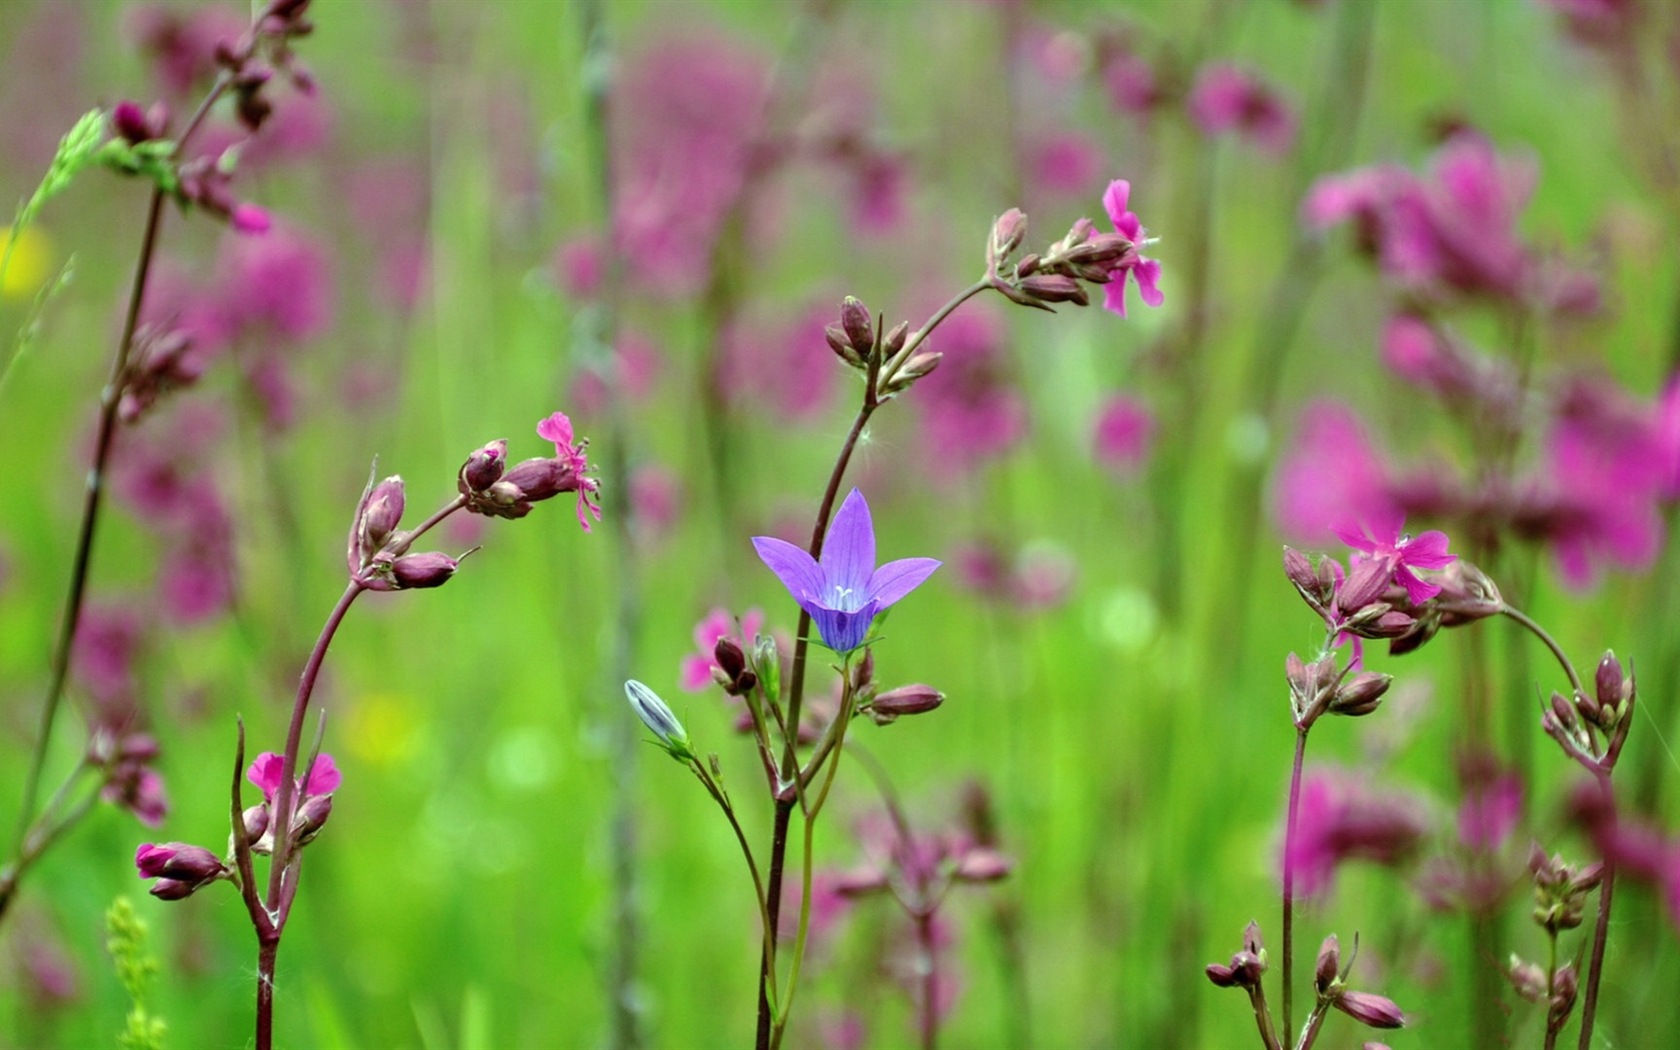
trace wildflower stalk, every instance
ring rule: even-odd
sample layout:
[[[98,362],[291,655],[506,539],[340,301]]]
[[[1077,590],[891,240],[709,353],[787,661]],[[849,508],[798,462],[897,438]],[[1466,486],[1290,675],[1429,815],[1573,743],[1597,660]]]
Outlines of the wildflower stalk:
[[[1293,760],[1286,820],[1286,830],[1284,851],[1282,902],[1282,1004],[1283,1026],[1286,1033],[1292,1032],[1292,997],[1294,960],[1293,937],[1294,902],[1294,846],[1298,828],[1298,811],[1306,745],[1309,726],[1298,726]]]
[[[756,1046],[761,1050],[770,1050],[778,1028],[766,989],[776,981],[775,958],[779,940],[779,923],[789,831],[794,807],[804,808],[803,793],[806,782],[814,776],[826,754],[821,744],[807,771],[801,769],[797,745],[797,731],[800,724],[812,618],[809,612],[802,609],[797,622],[795,646],[790,671],[779,780],[793,788],[776,792],[766,890],[769,936],[762,956],[759,1007]],[[896,375],[932,332],[963,303],[992,286],[983,278],[956,294],[936,311],[890,360],[883,362],[879,345],[869,358],[861,402],[831,470],[817,514],[808,551],[812,558],[820,558],[833,509],[855,448],[873,414],[882,403],[877,392]],[[805,815],[807,837],[821,803]],[[796,943],[794,963],[796,974],[802,952],[802,943]],[[779,1023],[785,1027],[788,1002],[784,1002]]]
[[[1602,875],[1599,887],[1599,900],[1582,1008],[1578,1046],[1579,1050],[1590,1050],[1603,962],[1606,949],[1616,870],[1613,858],[1606,856],[1602,862]],[[1600,790],[1608,800],[1612,795],[1609,770],[1605,770],[1596,777]]]
[[[23,788],[19,820],[19,838],[13,862],[14,884],[0,894],[0,920],[15,887],[15,879],[29,863],[25,859],[51,739],[67,680],[91,566],[92,552],[123,390],[140,315],[159,238],[166,193],[162,186],[153,186],[123,325],[107,382],[102,389],[93,458],[89,468],[67,594],[51,660],[49,684],[42,705],[41,717]],[[211,108],[232,83],[226,71],[220,73],[177,140],[172,156],[176,156],[200,126]],[[76,821],[87,811],[86,805],[75,812]],[[55,830],[52,839],[68,827],[68,823]]]

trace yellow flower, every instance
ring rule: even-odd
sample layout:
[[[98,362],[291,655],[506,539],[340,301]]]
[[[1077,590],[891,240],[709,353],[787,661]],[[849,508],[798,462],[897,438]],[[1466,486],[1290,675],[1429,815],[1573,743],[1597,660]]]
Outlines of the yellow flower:
[[[10,250],[9,264],[0,273],[0,298],[20,299],[32,296],[49,276],[51,249],[50,239],[36,227],[26,226],[13,244],[11,227],[0,228],[0,259]]]

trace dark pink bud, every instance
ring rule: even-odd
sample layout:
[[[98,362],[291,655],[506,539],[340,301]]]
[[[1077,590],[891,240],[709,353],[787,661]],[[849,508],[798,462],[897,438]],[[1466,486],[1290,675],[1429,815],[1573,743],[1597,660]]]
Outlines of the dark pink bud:
[[[332,807],[332,796],[328,794],[310,796],[298,810],[292,825],[292,833],[295,844],[301,846],[313,840],[329,819]]]
[[[1323,589],[1320,575],[1309,557],[1285,545],[1283,559],[1286,576],[1304,600],[1317,612],[1323,613],[1330,599],[1330,593]]]
[[[1329,709],[1332,713],[1354,717],[1370,714],[1377,709],[1383,696],[1392,683],[1392,676],[1373,672],[1361,672],[1343,684],[1330,704]]]
[[[1338,978],[1340,966],[1339,951],[1339,942],[1336,935],[1331,934],[1322,942],[1315,966],[1315,987],[1320,995],[1324,995]]]
[[[1011,208],[995,221],[991,231],[988,247],[989,262],[994,269],[1012,254],[1022,243],[1028,228],[1027,217],[1019,208]]]
[[[496,439],[471,453],[458,473],[458,487],[463,495],[482,492],[501,479],[506,469],[506,456],[507,444],[504,439]]]
[[[883,340],[883,350],[885,355],[890,357],[903,348],[906,342],[910,323],[906,321],[898,324],[887,333]]]
[[[111,125],[116,134],[132,144],[138,144],[157,137],[158,132],[145,110],[136,102],[125,99],[114,107],[111,114]],[[153,112],[159,112],[155,106]]]
[[[868,310],[860,300],[852,296],[847,296],[842,302],[840,310],[841,325],[851,347],[860,355],[867,355],[872,351],[874,344],[874,325]]]
[[[518,493],[521,501],[531,503],[542,501],[567,491],[576,491],[576,475],[569,466],[556,458],[536,458],[523,461],[507,471],[499,484],[511,485]]]
[[[1072,302],[1081,306],[1088,305],[1089,299],[1085,291],[1078,281],[1072,277],[1061,274],[1038,273],[1024,278],[1020,282],[1020,288],[1022,292],[1041,302]]]
[[[1260,928],[1256,920],[1252,920],[1244,929],[1243,938],[1243,947],[1244,951],[1260,958],[1264,957],[1265,950]]]
[[[247,840],[251,844],[257,843],[267,831],[269,826],[269,813],[266,805],[257,805],[246,808],[243,812],[242,817]]]
[[[361,538],[363,547],[369,554],[382,548],[400,521],[405,505],[404,485],[400,476],[391,476],[374,487],[367,500],[365,512],[362,519]]]
[[[184,899],[190,896],[205,884],[171,879],[160,878],[155,881],[149,889],[149,893],[160,900],[171,901]]]
[[[398,589],[416,589],[442,586],[453,576],[459,564],[458,560],[438,552],[410,553],[398,558],[391,564],[391,574]]]
[[[234,206],[229,213],[230,224],[238,232],[251,235],[266,234],[272,227],[272,221],[268,212],[259,206],[246,203]]]
[[[1334,1005],[1360,1023],[1374,1028],[1389,1029],[1404,1027],[1405,1019],[1400,1009],[1392,1000],[1374,993],[1354,991],[1346,991],[1337,998]]]
[[[141,878],[163,878],[195,883],[216,877],[226,870],[220,859],[204,848],[184,843],[173,842],[162,844],[142,844],[137,850],[135,859]]]
[[[1356,562],[1338,592],[1336,600],[1337,606],[1346,613],[1352,615],[1378,601],[1386,589],[1393,573],[1392,566],[1379,559],[1371,558]]]
[[[902,716],[923,713],[937,708],[944,700],[944,694],[924,683],[899,687],[879,695],[869,704],[869,714],[879,724],[884,724]]]
[[[866,362],[851,345],[844,328],[837,324],[829,324],[824,329],[825,340],[833,352],[848,365],[855,368],[863,368]]]
[[[1623,670],[1613,651],[1607,651],[1598,664],[1595,675],[1595,692],[1599,705],[1613,710],[1625,699]]]

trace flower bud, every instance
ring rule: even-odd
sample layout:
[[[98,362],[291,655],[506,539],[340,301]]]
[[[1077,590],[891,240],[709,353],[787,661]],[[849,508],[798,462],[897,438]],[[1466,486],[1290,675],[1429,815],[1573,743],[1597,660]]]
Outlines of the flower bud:
[[[1602,707],[1614,710],[1628,696],[1622,668],[1613,651],[1607,650],[1597,666],[1595,677],[1595,691],[1598,703]]]
[[[861,356],[867,357],[874,347],[874,327],[869,311],[860,300],[852,296],[846,296],[842,302],[840,310],[840,321],[849,345]]]
[[[714,660],[731,682],[737,679],[747,670],[745,654],[739,645],[731,638],[725,636],[719,638],[714,647]]]
[[[404,508],[404,487],[401,477],[394,475],[374,486],[363,499],[356,525],[356,543],[363,564],[383,547],[400,521]]]
[[[409,553],[396,559],[391,565],[390,571],[397,589],[414,589],[438,587],[447,582],[457,570],[459,560],[438,552]]]
[[[868,713],[877,724],[886,724],[901,716],[918,714],[938,708],[944,699],[944,694],[926,684],[915,684],[896,688],[876,696],[869,706]]]
[[[1526,961],[1512,952],[1506,971],[1506,976],[1514,991],[1522,998],[1528,1001],[1537,1003],[1543,1001],[1546,997],[1547,982],[1545,972],[1538,964]]]
[[[294,845],[301,846],[311,842],[320,832],[329,818],[332,810],[332,794],[309,796],[298,809],[292,823],[292,833]]]
[[[1309,606],[1322,615],[1325,611],[1331,598],[1331,592],[1324,588],[1322,578],[1310,559],[1304,554],[1290,547],[1284,546],[1283,562],[1286,577]]]
[[[247,842],[254,845],[263,838],[269,827],[269,813],[266,805],[257,805],[246,808],[243,812],[242,817]]]
[[[909,322],[905,321],[900,323],[889,330],[883,340],[883,348],[885,355],[890,357],[902,349],[905,345],[909,329]]]
[[[170,879],[190,883],[197,883],[217,877],[226,870],[220,859],[208,850],[198,846],[175,842],[161,844],[144,843],[137,849],[135,861],[141,877]]]
[[[1020,290],[1040,302],[1072,302],[1080,306],[1088,305],[1089,299],[1084,289],[1075,278],[1061,274],[1035,274],[1024,278],[1020,282]]]
[[[1333,713],[1346,716],[1357,717],[1369,714],[1376,710],[1382,698],[1392,683],[1392,676],[1373,672],[1362,672],[1343,684],[1330,704],[1328,709]]]
[[[1339,951],[1339,942],[1336,935],[1331,934],[1322,942],[1315,966],[1315,986],[1318,994],[1324,995],[1338,978],[1340,966]]]
[[[1355,991],[1346,991],[1336,998],[1334,1005],[1360,1023],[1374,1028],[1387,1029],[1404,1027],[1405,1019],[1399,1007],[1392,1000],[1374,993]]]
[[[507,444],[505,439],[497,439],[472,452],[460,469],[458,476],[458,489],[464,495],[482,492],[502,478],[506,468],[506,456]]]
[[[570,466],[557,458],[534,458],[523,461],[509,470],[497,484],[512,485],[518,492],[520,502],[533,503],[549,499],[563,492],[577,491],[577,476]]]
[[[866,363],[856,350],[852,347],[844,329],[839,324],[829,324],[824,329],[825,339],[830,349],[849,366],[855,368],[864,368]]]
[[[626,680],[625,691],[634,711],[648,729],[656,735],[669,754],[680,760],[692,758],[686,733],[681,724],[665,702],[647,686],[637,680]]]
[[[995,220],[989,236],[988,249],[988,261],[991,268],[995,270],[999,266],[1018,248],[1024,239],[1028,227],[1027,218],[1019,208],[1011,208]]]
[[[149,893],[160,900],[171,901],[184,899],[194,893],[206,883],[197,883],[173,879],[161,878],[156,880],[150,888]]]
[[[763,685],[765,695],[772,704],[778,701],[781,669],[781,656],[779,648],[773,636],[761,633],[755,638],[752,665]]]
[[[162,137],[168,123],[168,108],[161,100],[153,104],[149,110],[145,110],[135,101],[125,100],[116,104],[111,113],[111,125],[115,133],[131,144],[135,145]]]

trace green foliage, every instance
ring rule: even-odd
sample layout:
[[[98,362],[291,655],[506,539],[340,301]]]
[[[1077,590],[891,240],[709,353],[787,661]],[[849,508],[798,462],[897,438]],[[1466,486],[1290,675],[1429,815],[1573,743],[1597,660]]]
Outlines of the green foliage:
[[[122,1050],[161,1050],[167,1025],[163,1019],[149,1013],[146,1004],[148,990],[159,969],[158,963],[147,947],[148,926],[135,912],[128,898],[119,896],[106,912],[107,948],[113,960],[118,978],[131,1001],[124,1028],[117,1041]]]

